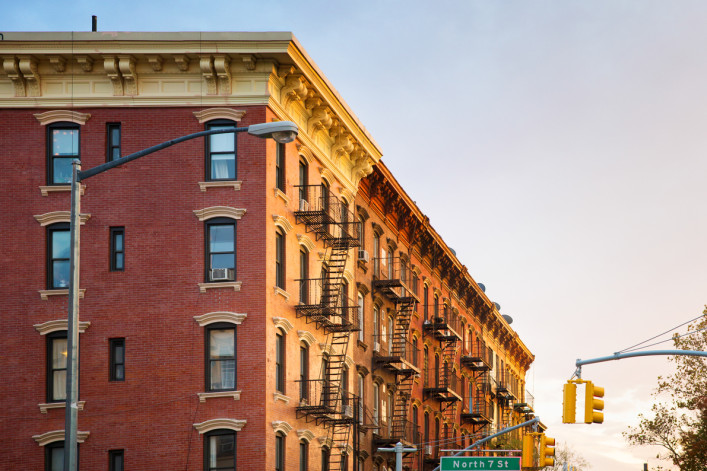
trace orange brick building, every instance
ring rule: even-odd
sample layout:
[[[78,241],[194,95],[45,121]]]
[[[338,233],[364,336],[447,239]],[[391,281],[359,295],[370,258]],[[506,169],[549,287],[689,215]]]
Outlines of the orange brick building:
[[[532,400],[525,390],[525,374],[534,357],[381,161],[381,150],[290,33],[6,33],[0,44],[0,154],[7,165],[0,196],[3,212],[0,239],[5,250],[0,258],[3,336],[0,434],[5,445],[0,453],[1,469],[61,469],[65,401],[69,194],[66,175],[73,159],[80,159],[84,170],[170,139],[219,126],[243,126],[276,120],[293,120],[301,129],[296,143],[284,145],[242,134],[225,134],[186,142],[84,181],[81,216],[79,463],[81,469],[288,470],[384,470],[393,467],[393,455],[376,451],[399,441],[419,449],[404,459],[408,469],[433,469],[443,449],[458,449],[507,425],[521,423],[532,411]]]

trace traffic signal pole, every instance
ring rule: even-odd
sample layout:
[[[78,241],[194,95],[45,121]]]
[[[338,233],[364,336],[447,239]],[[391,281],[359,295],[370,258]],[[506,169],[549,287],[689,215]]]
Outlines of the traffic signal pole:
[[[680,355],[685,356],[696,356],[707,357],[707,352],[703,351],[681,350],[657,350],[653,351],[636,352],[622,353],[614,353],[613,355],[585,360],[579,359],[576,360],[576,365],[577,369],[574,375],[581,379],[581,367],[584,365],[604,362],[618,360],[627,358],[647,356],[676,356]]]
[[[477,441],[452,456],[459,456],[467,451],[471,451],[475,448],[484,443],[496,437],[526,426],[532,425],[540,422],[540,417],[535,417],[535,418],[514,426],[506,428],[494,434]],[[432,471],[439,471],[441,466],[441,465],[433,469]]]

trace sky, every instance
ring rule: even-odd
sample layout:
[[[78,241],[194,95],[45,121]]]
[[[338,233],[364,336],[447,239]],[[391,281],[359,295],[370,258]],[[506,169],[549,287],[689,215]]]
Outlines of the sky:
[[[585,366],[582,377],[606,388],[604,424],[561,425],[562,384],[573,374],[575,360],[609,355],[699,316],[707,302],[707,37],[707,2],[639,0],[499,0],[257,1],[168,2],[136,1],[109,2],[24,0],[3,5],[0,31],[91,31],[91,15],[98,15],[98,31],[291,31],[383,149],[385,163],[478,282],[486,284],[486,294],[514,319],[513,327],[537,358],[527,377],[537,414],[555,439],[584,457],[594,470],[633,471],[658,464],[655,449],[630,447],[620,434],[649,411],[658,375],[670,373],[670,363],[663,357],[637,358]],[[653,348],[672,348],[668,342]]]

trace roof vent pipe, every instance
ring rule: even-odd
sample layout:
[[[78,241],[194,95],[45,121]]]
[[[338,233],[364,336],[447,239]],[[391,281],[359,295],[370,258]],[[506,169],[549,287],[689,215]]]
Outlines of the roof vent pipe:
[[[96,15],[92,15],[92,32],[97,32],[97,17]]]

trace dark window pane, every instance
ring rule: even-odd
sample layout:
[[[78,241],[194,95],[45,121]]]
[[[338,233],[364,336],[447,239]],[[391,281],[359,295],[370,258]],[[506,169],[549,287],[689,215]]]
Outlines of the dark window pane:
[[[77,155],[79,150],[79,129],[56,129],[52,131],[52,155],[56,156]]]
[[[234,225],[212,225],[210,229],[210,248],[211,252],[233,252],[234,248]]]
[[[231,153],[235,150],[235,146],[234,133],[224,133],[222,134],[216,134],[209,136],[210,142],[210,148],[211,152],[231,152]],[[232,126],[211,126],[210,129],[226,129]]]
[[[53,261],[53,269],[52,288],[65,288],[69,286],[70,270],[70,264],[68,260],[63,261]]]
[[[64,447],[55,447],[51,448],[50,455],[50,467],[51,471],[63,471],[64,467]]]

